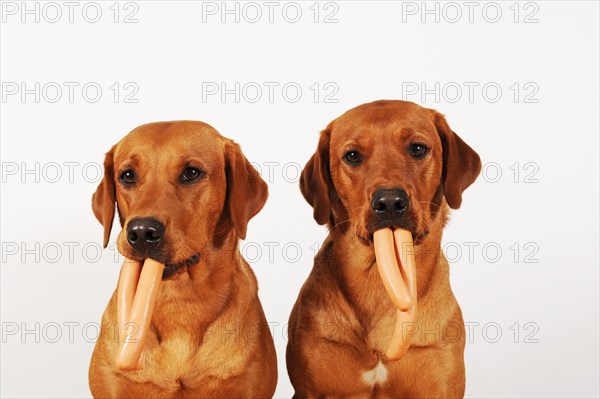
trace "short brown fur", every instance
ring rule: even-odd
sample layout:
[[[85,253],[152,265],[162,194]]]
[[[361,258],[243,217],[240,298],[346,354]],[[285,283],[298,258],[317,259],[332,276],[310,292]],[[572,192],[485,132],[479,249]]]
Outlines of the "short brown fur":
[[[465,334],[461,311],[450,288],[448,264],[440,249],[443,228],[446,223],[449,207],[457,209],[461,204],[463,190],[477,178],[481,165],[478,155],[451,130],[441,114],[409,102],[397,101],[378,101],[354,108],[332,122],[321,134],[317,150],[304,169],[300,184],[302,193],[314,209],[314,217],[319,224],[327,224],[330,232],[315,260],[313,270],[302,288],[290,317],[287,356],[288,372],[296,392],[294,398],[440,398],[463,397],[465,388],[464,356]],[[398,361],[391,361],[384,356],[394,328],[395,309],[384,288],[377,271],[372,243],[372,233],[378,228],[373,218],[370,201],[375,189],[401,187],[409,194],[410,206],[407,225],[402,227],[411,230],[414,236],[418,289],[417,332],[408,353]],[[388,373],[384,382],[366,383],[362,374],[374,369],[381,362]],[[406,148],[415,141],[430,148],[427,158],[417,160],[410,157]],[[348,150],[358,150],[365,158],[360,166],[353,166],[343,161]]]
[[[148,124],[138,127],[111,149],[105,158],[105,176],[93,197],[93,211],[104,227],[104,246],[108,243],[116,205],[122,228],[134,217],[154,217],[164,221],[166,240],[163,263],[178,263],[199,252],[201,258],[197,264],[181,268],[161,282],[149,336],[144,349],[144,370],[123,372],[113,367],[119,340],[127,332],[118,330],[116,314],[116,293],[112,296],[102,318],[101,332],[94,351],[89,372],[90,388],[95,398],[271,398],[276,387],[277,371],[274,344],[257,293],[257,281],[251,269],[238,250],[238,238],[245,238],[247,222],[263,207],[267,197],[267,185],[243,155],[238,145],[222,136],[210,126],[201,122],[181,121]],[[183,186],[178,179],[189,164],[201,168],[205,173],[201,180]],[[134,169],[140,180],[134,189],[123,187],[117,177],[126,169]],[[125,256],[134,258],[123,228],[117,240],[119,251]]]

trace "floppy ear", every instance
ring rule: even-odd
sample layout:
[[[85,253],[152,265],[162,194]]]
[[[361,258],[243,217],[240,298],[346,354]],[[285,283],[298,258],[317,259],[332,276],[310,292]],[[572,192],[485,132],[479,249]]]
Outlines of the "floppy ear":
[[[442,184],[444,195],[449,206],[454,209],[459,209],[462,201],[462,192],[475,181],[481,169],[481,163],[479,155],[455,133],[450,128],[443,115],[435,112],[435,122],[443,147],[443,161]]]
[[[112,227],[115,211],[116,194],[115,187],[114,174],[113,157],[114,147],[112,147],[110,151],[105,155],[104,166],[104,176],[92,198],[92,205],[93,211],[97,219],[104,226],[104,238],[103,245],[105,249],[108,244]]]
[[[260,176],[256,169],[252,166],[242,153],[239,145],[233,142],[226,144],[225,153],[225,168],[227,183],[227,191],[225,207],[229,214],[230,219],[234,227],[239,238],[245,239],[248,221],[253,217],[263,208],[268,196],[268,187],[266,183]]]
[[[320,226],[327,223],[331,220],[332,214],[332,205],[331,190],[333,187],[329,169],[329,157],[330,127],[321,132],[317,149],[304,168],[300,180],[300,188],[303,195],[306,200],[314,209],[314,218]]]

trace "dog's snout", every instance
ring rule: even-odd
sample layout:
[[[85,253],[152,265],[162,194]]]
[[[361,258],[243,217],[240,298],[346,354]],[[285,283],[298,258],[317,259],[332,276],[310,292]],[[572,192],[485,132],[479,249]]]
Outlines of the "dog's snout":
[[[163,242],[164,232],[164,227],[161,222],[153,218],[140,218],[129,221],[127,228],[127,239],[130,245],[135,249],[143,253],[150,249],[156,248],[161,246]]]
[[[407,209],[408,209],[409,203],[408,197],[405,191],[401,189],[380,189],[373,194],[371,207],[374,213],[383,219],[393,219],[402,216]]]

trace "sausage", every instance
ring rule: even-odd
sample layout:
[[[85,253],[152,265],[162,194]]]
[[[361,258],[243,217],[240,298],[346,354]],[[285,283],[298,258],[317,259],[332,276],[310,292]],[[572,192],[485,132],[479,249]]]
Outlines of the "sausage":
[[[396,313],[396,320],[392,337],[386,352],[387,359],[398,360],[407,352],[416,329],[413,324],[416,318],[417,302],[416,270],[415,266],[412,234],[408,231],[401,229],[397,229],[393,232],[389,229],[382,229],[374,232],[374,244],[376,259],[380,276],[391,300],[397,308]]]
[[[412,338],[417,329],[415,324],[417,308],[417,292],[416,269],[414,257],[414,250],[411,232],[401,229],[396,229],[394,232],[395,251],[401,267],[402,273],[406,280],[410,295],[413,300],[411,308],[405,312],[397,310],[395,330],[386,354],[389,360],[398,360],[406,353],[412,341]]]
[[[142,263],[138,261],[126,258],[122,267],[117,288],[117,326],[119,333],[119,339],[122,331],[127,331],[128,319],[131,309],[139,280],[142,267]],[[143,368],[142,358],[141,356],[135,368],[139,369]]]
[[[140,359],[148,333],[151,321],[159,286],[162,280],[164,265],[151,259],[146,259],[142,268],[130,311],[125,318],[125,326],[132,324],[135,331],[126,337],[120,344],[117,353],[115,362],[118,369],[123,370],[133,370],[137,368],[141,368]],[[125,304],[127,298],[131,298],[131,294],[123,294]],[[132,285],[125,285],[123,292],[131,289]],[[120,309],[125,308],[126,314],[127,305],[118,307]],[[125,280],[127,280],[129,273],[125,273]]]
[[[412,233],[406,230],[400,229],[396,229],[394,232],[394,241],[397,258],[402,269],[403,275],[405,276],[410,295],[413,299],[417,298],[417,292],[416,269],[414,255],[414,248],[412,238]]]
[[[401,274],[394,247],[394,236],[391,229],[385,228],[376,231],[373,236],[376,261],[379,273],[385,288],[390,298],[397,308],[402,311],[408,310],[412,305],[412,300],[405,282]]]
[[[142,267],[141,262],[129,259],[126,259],[122,267],[117,288],[117,318],[119,331],[123,330],[131,310]]]

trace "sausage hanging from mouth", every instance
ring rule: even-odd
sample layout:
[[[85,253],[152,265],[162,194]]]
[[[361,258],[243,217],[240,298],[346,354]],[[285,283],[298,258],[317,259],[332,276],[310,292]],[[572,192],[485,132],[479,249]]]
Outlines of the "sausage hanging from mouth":
[[[146,259],[142,267],[137,261],[124,262],[119,282],[117,301],[117,316],[120,329],[126,328],[129,332],[133,328],[132,333],[127,335],[120,343],[115,361],[117,368],[121,370],[132,370],[142,368],[141,356],[148,333],[159,286],[162,280],[162,276],[165,265],[150,259]],[[135,278],[139,276],[139,281]]]
[[[138,261],[126,258],[121,270],[117,290],[117,325],[119,333],[129,330],[128,329],[125,324],[129,323],[128,318],[130,314],[142,267],[142,263]],[[135,368],[139,369],[143,368],[141,355],[140,358]]]
[[[391,360],[397,360],[405,354],[411,344],[412,336],[416,330],[411,324],[415,321],[417,305],[417,296],[416,273],[412,236],[411,232],[401,229],[392,230],[387,228],[376,231],[373,236],[376,260],[379,273],[385,288],[396,308],[396,320],[392,337],[385,355]]]
[[[387,228],[376,231],[373,236],[374,240],[374,244],[377,266],[385,288],[390,298],[399,310],[406,311],[412,306],[412,299],[406,284],[403,278],[397,261],[394,240],[394,236],[392,230]]]
[[[120,330],[123,328],[130,313],[134,298],[142,267],[141,262],[130,259],[126,259],[122,267],[117,288],[117,316],[118,326]]]

